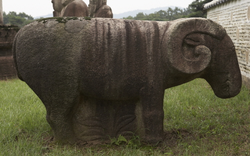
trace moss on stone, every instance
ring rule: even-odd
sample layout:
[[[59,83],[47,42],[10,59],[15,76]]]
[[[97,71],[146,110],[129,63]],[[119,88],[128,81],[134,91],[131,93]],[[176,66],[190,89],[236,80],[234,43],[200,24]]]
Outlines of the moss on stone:
[[[62,17],[50,17],[48,18],[44,18],[36,20],[36,21],[44,23],[48,22],[47,21],[47,20],[60,18]]]
[[[84,17],[85,20],[91,20],[91,17]]]
[[[39,22],[45,23],[49,20],[54,19],[59,23],[66,23],[71,20],[77,20],[80,18],[76,17],[48,17],[50,18],[46,18],[35,20]],[[85,20],[91,20],[91,18],[89,17],[84,17]]]

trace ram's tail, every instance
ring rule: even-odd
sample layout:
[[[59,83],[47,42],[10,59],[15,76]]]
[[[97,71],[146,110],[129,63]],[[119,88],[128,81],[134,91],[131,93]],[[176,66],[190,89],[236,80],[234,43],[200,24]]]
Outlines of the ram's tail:
[[[14,65],[16,69],[18,78],[23,81],[22,77],[20,76],[17,63],[16,50],[16,44],[18,36],[19,33],[17,33],[14,39],[13,45],[12,46],[12,50],[14,62]]]

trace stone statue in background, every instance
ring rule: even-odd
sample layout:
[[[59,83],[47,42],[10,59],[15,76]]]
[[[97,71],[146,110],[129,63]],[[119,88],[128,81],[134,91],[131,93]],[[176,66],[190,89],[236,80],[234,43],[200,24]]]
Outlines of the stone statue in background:
[[[73,16],[80,17],[84,17],[88,16],[88,8],[84,1],[80,0],[52,0],[54,10],[53,15],[55,17],[68,17]]]
[[[53,15],[55,17],[67,17],[71,16],[82,17],[88,17],[86,16],[93,17],[112,18],[113,18],[113,15],[112,10],[107,4],[107,0],[90,0],[89,5],[89,7],[88,8],[84,1],[80,0],[52,0],[54,10]]]
[[[16,36],[13,46],[13,53],[19,78],[27,83],[31,89],[35,92],[44,104],[47,111],[47,120],[54,132],[55,140],[72,143],[99,140],[104,140],[121,135],[128,137],[134,134],[139,136],[143,140],[149,143],[156,143],[163,140],[163,121],[164,117],[163,106],[164,90],[185,83],[197,78],[204,78],[211,86],[215,94],[221,98],[228,98],[237,95],[241,88],[241,75],[235,50],[233,43],[223,27],[210,20],[199,18],[180,19],[169,22],[143,21],[116,19],[93,18],[89,21],[83,18],[73,19],[64,18],[64,23],[57,19],[45,19],[41,21],[36,21],[22,28]]]
[[[92,17],[96,17],[109,18],[113,18],[113,15],[111,7],[110,8],[107,4],[107,0],[89,0],[89,7],[88,5],[89,12],[89,16]]]

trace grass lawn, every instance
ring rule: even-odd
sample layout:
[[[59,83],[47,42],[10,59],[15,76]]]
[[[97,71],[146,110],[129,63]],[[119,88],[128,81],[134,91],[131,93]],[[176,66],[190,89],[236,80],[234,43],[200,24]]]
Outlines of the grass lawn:
[[[165,90],[164,106],[165,118],[164,122],[165,136],[164,142],[160,145],[156,147],[142,145],[136,137],[131,141],[125,140],[121,137],[113,141],[113,144],[80,147],[76,146],[67,146],[59,145],[51,141],[52,134],[51,129],[45,118],[46,113],[45,108],[40,100],[26,84],[20,80],[0,81],[0,156],[25,156],[46,155],[53,156],[70,155],[75,156],[82,155],[93,156],[91,155],[101,156],[99,155],[126,156],[140,156],[179,155],[195,155],[199,156],[202,155],[221,156],[250,155],[250,100],[249,91],[244,87],[239,95],[233,98],[227,99],[220,99],[216,97],[208,84],[203,79],[198,79],[189,83],[176,87]]]

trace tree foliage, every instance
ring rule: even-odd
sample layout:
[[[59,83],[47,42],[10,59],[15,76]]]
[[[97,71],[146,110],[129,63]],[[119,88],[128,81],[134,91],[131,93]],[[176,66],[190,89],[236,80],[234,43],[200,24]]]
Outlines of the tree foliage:
[[[169,10],[164,11],[166,10],[160,10],[154,13],[148,14],[144,14],[143,12],[139,12],[135,17],[129,16],[123,19],[127,19],[144,20],[161,21],[169,21],[177,19],[182,17],[185,16],[186,12],[183,10],[177,7],[173,8],[175,9],[169,8],[167,9]]]
[[[188,16],[189,17],[201,17],[206,18],[207,14],[206,15],[206,11],[204,11],[203,6],[204,8],[204,4],[205,4],[212,1],[213,0],[196,0],[194,1],[189,5],[188,10],[190,10],[190,12]]]
[[[28,15],[25,13],[21,13],[17,14],[16,12],[12,11],[7,14],[5,12],[3,13],[4,19],[4,24],[11,25],[16,25],[20,27],[22,27],[27,24],[33,21],[34,19],[33,17]]]
[[[206,17],[206,13],[203,9],[204,4],[213,1],[211,0],[195,0],[186,8],[182,9],[177,7],[173,8],[169,7],[168,10],[162,10],[149,14],[145,14],[142,12],[138,13],[135,17],[130,16],[123,18],[126,19],[145,20],[160,21],[171,21],[179,18],[196,17]]]

